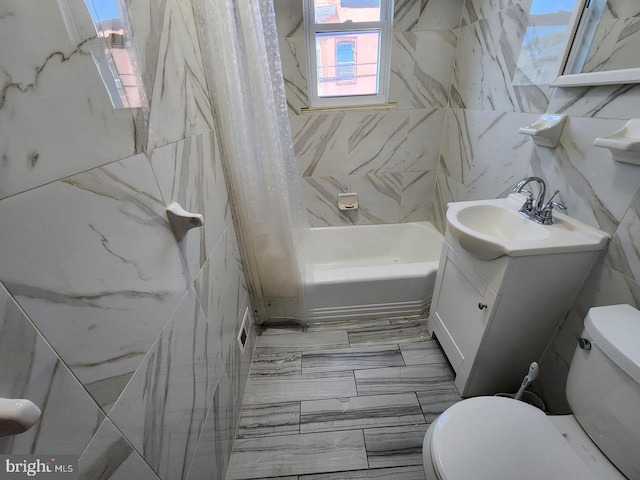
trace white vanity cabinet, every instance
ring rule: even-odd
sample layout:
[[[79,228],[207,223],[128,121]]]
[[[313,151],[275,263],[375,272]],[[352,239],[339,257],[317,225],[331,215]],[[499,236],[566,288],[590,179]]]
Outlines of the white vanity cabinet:
[[[503,256],[493,260],[481,260],[466,252],[447,231],[443,245],[428,326],[429,334],[437,338],[456,373],[455,386],[464,397],[505,392],[516,392],[532,361],[539,361],[554,332],[598,255],[597,251],[522,256],[516,257]]]

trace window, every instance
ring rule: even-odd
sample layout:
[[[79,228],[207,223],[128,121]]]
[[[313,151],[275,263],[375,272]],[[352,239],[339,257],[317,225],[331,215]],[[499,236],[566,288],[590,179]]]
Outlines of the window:
[[[307,77],[310,107],[332,107],[386,103],[388,94],[393,6],[393,0],[303,0],[304,4],[307,63]]]
[[[127,21],[123,0],[84,0],[95,29],[95,38],[88,40],[81,38],[79,31],[86,32],[87,26],[83,23],[87,17],[80,12],[75,10],[75,3],[70,0],[58,0],[58,4],[67,32],[72,43],[77,44],[81,42],[90,50],[99,73],[114,108],[137,108],[143,106],[144,98],[144,90],[135,66],[134,50],[129,47],[125,25]]]
[[[104,45],[93,47],[91,51],[108,93],[115,108],[136,108],[142,106],[141,87],[138,83],[134,68],[131,49],[127,48],[123,20],[118,9],[117,0],[85,0],[96,28],[98,37],[106,39],[106,49]]]
[[[355,51],[356,38],[339,40],[336,45],[336,80],[338,85],[353,84],[357,82]]]

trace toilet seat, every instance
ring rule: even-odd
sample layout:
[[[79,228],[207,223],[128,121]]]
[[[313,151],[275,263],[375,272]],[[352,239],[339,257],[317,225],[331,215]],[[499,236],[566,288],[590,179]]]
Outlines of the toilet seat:
[[[476,397],[459,402],[448,409],[430,426],[430,460],[440,480],[540,480],[568,480],[572,479],[596,480],[596,477],[543,412],[525,403],[502,397]]]

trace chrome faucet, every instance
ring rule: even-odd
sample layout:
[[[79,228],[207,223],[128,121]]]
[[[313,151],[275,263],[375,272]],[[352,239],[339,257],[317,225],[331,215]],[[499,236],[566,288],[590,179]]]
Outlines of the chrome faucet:
[[[544,198],[546,194],[546,184],[542,178],[533,176],[531,177],[527,177],[520,181],[514,188],[514,192],[519,193],[527,193],[527,200],[520,210],[521,213],[534,211],[538,212],[542,210],[544,203]],[[524,189],[527,184],[534,181],[537,182],[539,186],[539,193],[534,206],[533,199],[533,195],[531,191]]]
[[[515,193],[527,193],[527,198],[519,212],[528,218],[544,225],[549,225],[553,223],[552,212],[554,207],[558,208],[566,211],[566,207],[561,203],[552,200],[560,192],[557,189],[545,205],[546,187],[545,181],[537,176],[527,177],[517,183],[513,190]],[[529,182],[536,182],[539,186],[538,196],[535,200],[532,192],[524,188]]]

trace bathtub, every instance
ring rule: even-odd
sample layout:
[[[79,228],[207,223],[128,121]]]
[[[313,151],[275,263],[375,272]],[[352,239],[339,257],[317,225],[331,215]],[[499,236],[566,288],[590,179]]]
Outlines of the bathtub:
[[[305,246],[308,272],[307,301],[309,321],[328,321],[342,319],[363,319],[383,317],[421,315],[428,312],[434,288],[443,238],[433,225],[428,222],[413,222],[415,223],[312,228]]]

